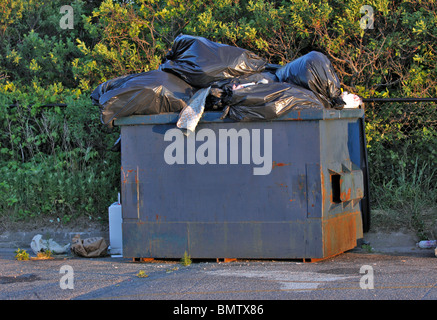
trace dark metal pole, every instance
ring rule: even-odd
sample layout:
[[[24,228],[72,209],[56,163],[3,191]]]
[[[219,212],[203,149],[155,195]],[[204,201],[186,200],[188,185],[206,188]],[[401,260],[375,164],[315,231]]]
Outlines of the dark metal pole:
[[[382,102],[380,103],[389,102],[437,102],[437,98],[362,98],[363,102]]]

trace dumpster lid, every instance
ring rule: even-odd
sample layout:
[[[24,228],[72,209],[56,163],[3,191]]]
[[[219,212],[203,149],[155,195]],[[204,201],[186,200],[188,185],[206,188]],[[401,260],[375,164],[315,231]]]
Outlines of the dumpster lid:
[[[271,121],[294,121],[317,120],[332,120],[337,119],[360,118],[364,117],[364,109],[344,109],[340,110],[332,109],[303,109],[299,110],[291,110],[286,114],[276,119],[270,120]],[[167,124],[176,123],[180,113],[162,113],[155,115],[135,115],[121,118],[114,121],[114,124],[119,126],[134,125],[159,124]],[[228,118],[220,119],[223,113],[224,112],[210,111],[205,111],[199,123],[220,122],[236,122]]]

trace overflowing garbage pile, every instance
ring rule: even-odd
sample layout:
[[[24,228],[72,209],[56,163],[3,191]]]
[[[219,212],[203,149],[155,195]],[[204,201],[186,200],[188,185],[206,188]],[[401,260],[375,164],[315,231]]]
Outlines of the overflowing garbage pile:
[[[37,255],[40,253],[49,252],[52,254],[68,254],[70,250],[73,253],[78,256],[85,257],[102,257],[106,255],[108,247],[104,238],[102,237],[93,237],[82,240],[79,234],[75,235],[72,240],[72,245],[69,244],[62,246],[52,239],[44,240],[41,234],[36,234],[32,239],[30,246],[33,252]]]
[[[357,107],[361,102],[358,96],[342,93],[339,80],[329,59],[322,53],[313,51],[283,66],[270,64],[252,52],[241,48],[218,43],[200,37],[181,34],[176,38],[173,45],[158,70],[122,76],[100,84],[90,95],[94,104],[100,107],[101,121],[110,127],[115,119],[133,115],[150,115],[171,112],[179,112],[177,126],[187,133],[192,132],[205,111],[222,111],[222,118],[228,117],[236,121],[272,120],[281,116],[293,109],[317,109],[328,108],[341,109],[345,107]]]

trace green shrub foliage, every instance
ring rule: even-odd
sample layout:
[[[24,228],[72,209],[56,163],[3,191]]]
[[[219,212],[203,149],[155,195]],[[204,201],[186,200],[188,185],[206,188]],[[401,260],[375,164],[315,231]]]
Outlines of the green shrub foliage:
[[[3,0],[0,4],[0,172],[0,211],[19,219],[41,215],[57,216],[66,221],[77,215],[103,217],[119,191],[119,154],[109,150],[118,136],[117,128],[109,129],[100,124],[98,107],[92,106],[89,94],[100,83],[121,75],[157,69],[176,36],[181,33],[203,36],[215,41],[249,49],[272,63],[284,64],[312,50],[322,51],[330,58],[345,90],[367,97],[436,97],[437,85],[436,51],[437,31],[436,1],[341,0],[331,1],[217,0],[211,1],[187,0],[68,0]],[[379,186],[395,181],[401,171],[418,163],[431,170],[437,163],[435,104],[368,105],[366,111],[366,129],[369,151],[372,185]],[[59,11],[64,4],[73,8],[73,29],[61,29],[60,20],[67,14]],[[362,29],[359,24],[365,19],[364,4],[373,8],[373,28]]]

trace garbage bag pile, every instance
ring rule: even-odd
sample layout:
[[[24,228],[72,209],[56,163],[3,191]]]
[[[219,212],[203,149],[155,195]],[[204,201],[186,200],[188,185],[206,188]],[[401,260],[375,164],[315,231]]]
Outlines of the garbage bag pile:
[[[171,49],[165,58],[165,61],[160,65],[159,69],[166,72],[170,72],[177,75],[191,85],[200,88],[208,87],[211,83],[240,76],[254,74],[264,70],[266,63],[265,61],[250,51],[236,47],[213,42],[204,38],[186,35],[179,35],[175,40]]]
[[[194,88],[173,74],[157,70],[141,73],[123,76],[110,80],[101,84],[92,92],[91,97],[94,104],[100,106],[100,115],[102,123],[111,126],[114,119],[133,115],[146,115],[157,114],[167,112],[177,112],[181,110],[185,107],[191,96],[195,92]]]
[[[313,51],[299,58],[288,63],[284,66],[277,70],[276,75],[278,77],[278,81],[292,83],[312,91],[319,99],[323,104],[325,108],[337,108],[337,107],[345,104],[340,97],[342,92],[341,91],[339,80],[331,63],[325,55],[319,52]]]
[[[100,107],[101,121],[110,127],[115,119],[132,115],[150,115],[171,112],[179,112],[177,126],[187,134],[193,131],[205,111],[222,111],[222,118],[228,117],[236,121],[250,121],[271,120],[279,117],[294,109],[318,109],[329,108],[340,109],[348,107],[343,99],[340,82],[329,59],[322,53],[313,51],[283,66],[270,64],[252,52],[241,48],[217,43],[201,37],[181,34],[175,40],[172,47],[157,70],[115,78],[101,84],[90,94],[94,104]],[[355,107],[361,104],[349,96]]]

